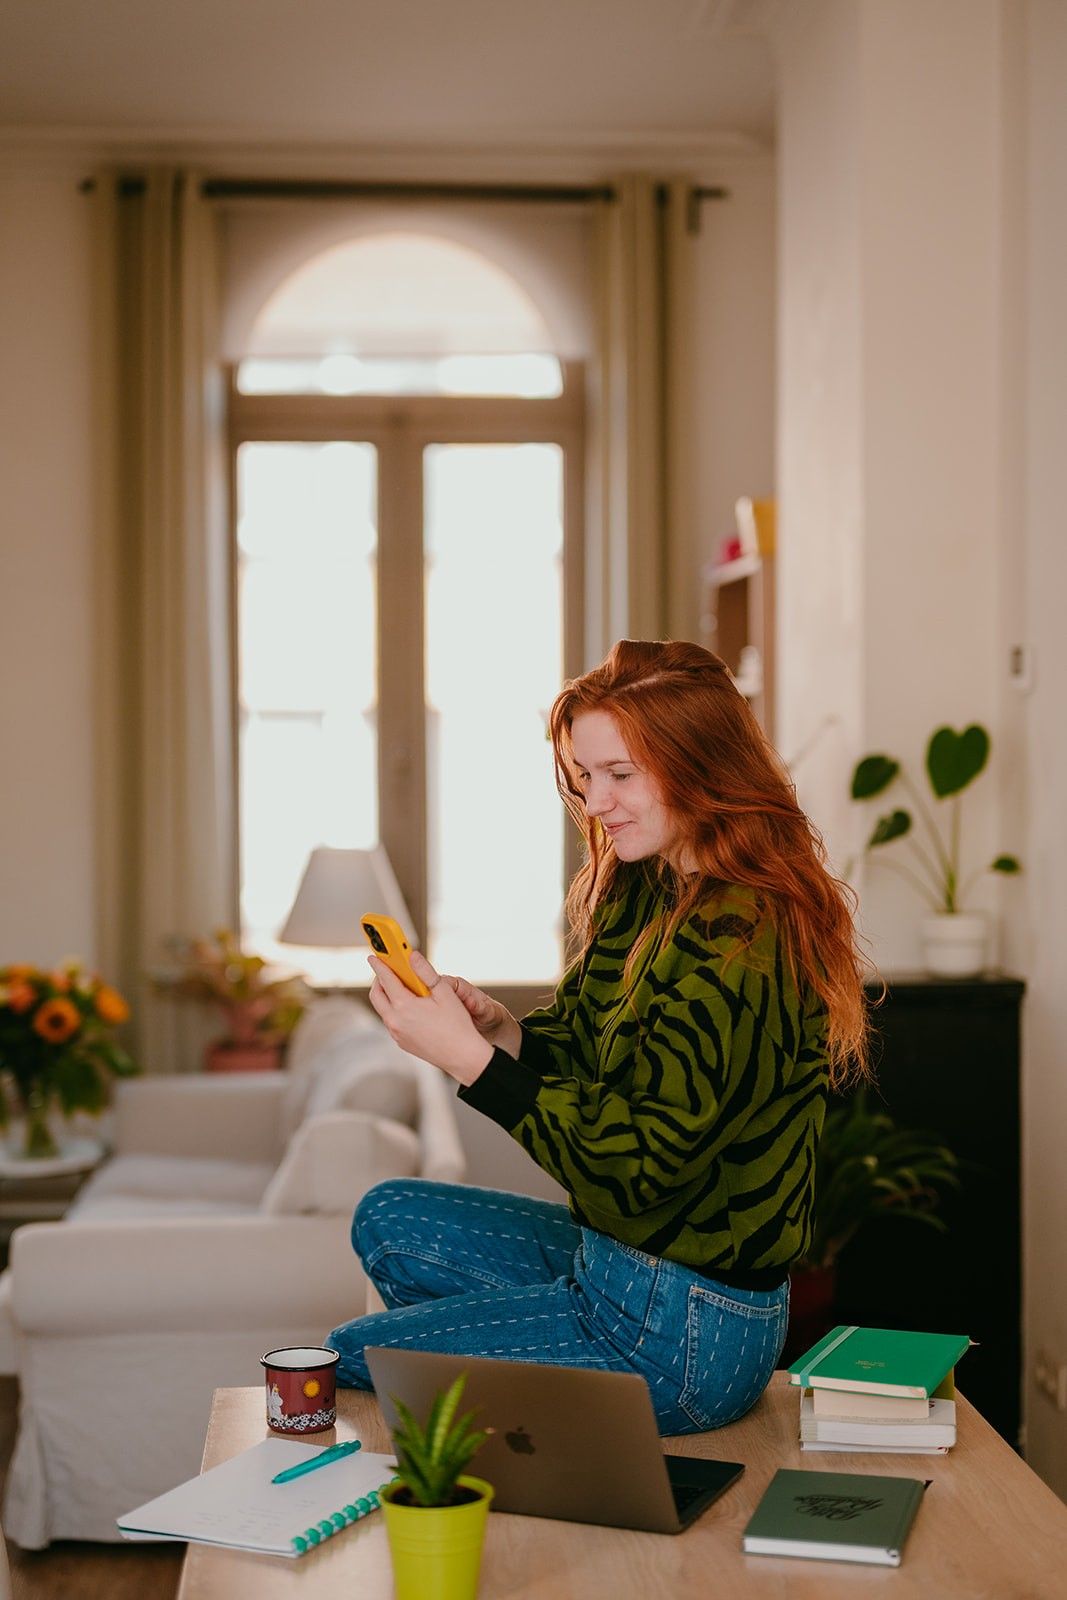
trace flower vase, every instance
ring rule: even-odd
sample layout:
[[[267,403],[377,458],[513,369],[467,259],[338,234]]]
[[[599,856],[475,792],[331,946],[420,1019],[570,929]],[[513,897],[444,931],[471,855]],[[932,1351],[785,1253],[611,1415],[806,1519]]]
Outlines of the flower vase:
[[[39,1089],[32,1089],[22,1100],[22,1135],[19,1147],[15,1153],[22,1158],[33,1160],[53,1158],[59,1154],[59,1149],[48,1121],[48,1099]]]

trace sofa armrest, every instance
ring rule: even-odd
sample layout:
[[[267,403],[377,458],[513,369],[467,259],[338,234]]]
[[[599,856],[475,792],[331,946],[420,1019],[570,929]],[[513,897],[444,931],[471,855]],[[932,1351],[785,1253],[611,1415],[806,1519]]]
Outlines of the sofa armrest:
[[[251,1217],[29,1224],[15,1231],[11,1244],[12,1320],[22,1336],[74,1337],[78,1336],[232,1332],[320,1321],[323,1337],[343,1319],[361,1314],[365,1298],[365,1277],[353,1250],[345,1217]]]
[[[114,1105],[114,1135],[116,1152],[160,1154],[264,1163],[277,1161],[284,1146],[281,1125],[287,1079],[283,1072],[242,1075],[231,1074],[215,1076],[172,1075],[129,1080],[117,1084]]]
[[[414,1064],[419,1099],[417,1128],[422,1148],[421,1176],[434,1181],[456,1183],[462,1182],[466,1172],[466,1159],[460,1139],[454,1106],[456,1087],[440,1070],[418,1058],[410,1057]]]

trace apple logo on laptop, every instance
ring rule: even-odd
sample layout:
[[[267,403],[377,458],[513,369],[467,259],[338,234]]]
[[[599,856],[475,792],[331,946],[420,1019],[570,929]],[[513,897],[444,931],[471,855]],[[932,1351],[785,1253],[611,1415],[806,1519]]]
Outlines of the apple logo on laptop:
[[[522,1455],[532,1455],[535,1451],[535,1447],[531,1437],[521,1424],[518,1429],[506,1432],[504,1436],[506,1444],[512,1452]]]

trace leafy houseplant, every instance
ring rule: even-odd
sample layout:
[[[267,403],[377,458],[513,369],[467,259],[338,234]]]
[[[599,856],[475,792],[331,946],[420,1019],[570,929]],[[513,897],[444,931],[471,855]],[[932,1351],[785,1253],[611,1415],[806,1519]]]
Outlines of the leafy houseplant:
[[[59,1153],[47,1115],[57,1101],[65,1116],[81,1110],[96,1114],[106,1106],[111,1076],[130,1076],[140,1070],[111,1037],[111,1030],[128,1019],[126,1000],[96,975],[85,972],[78,961],[70,961],[50,973],[23,963],[0,968],[0,1065],[5,1079],[0,1097],[0,1127],[7,1127],[13,1111],[24,1120],[22,1155],[28,1158],[52,1157]]]
[[[899,1128],[887,1111],[871,1110],[865,1089],[828,1108],[816,1157],[814,1232],[804,1260],[792,1271],[790,1345],[800,1355],[830,1326],[838,1256],[862,1227],[874,1217],[890,1215],[945,1231],[946,1224],[935,1210],[945,1190],[959,1187],[958,1159],[935,1133]]]
[[[303,980],[293,975],[279,975],[262,957],[243,952],[235,935],[228,929],[217,929],[211,939],[172,938],[169,943],[176,967],[153,974],[158,987],[169,993],[217,1005],[226,1019],[226,1035],[208,1046],[208,1069],[243,1070],[277,1066],[283,1040],[295,1028],[311,994]]]
[[[919,892],[932,914],[922,927],[929,970],[964,977],[983,969],[986,937],[984,917],[963,911],[967,892],[985,871],[1014,875],[1022,869],[1013,855],[1000,855],[961,882],[961,793],[984,771],[991,743],[986,728],[974,723],[959,733],[947,726],[935,730],[926,749],[925,768],[935,803],[949,802],[947,836],[897,759],[880,753],[866,756],[856,765],[850,790],[853,800],[866,801],[881,795],[898,779],[907,792],[923,827],[923,838],[918,837],[910,811],[898,807],[880,816],[866,843],[864,854],[904,838],[911,861],[887,860],[883,862],[903,877]]]
[[[398,1419],[393,1435],[398,1464],[396,1478],[380,1494],[392,1553],[397,1600],[475,1600],[485,1527],[493,1490],[484,1480],[464,1474],[464,1470],[484,1443],[490,1430],[475,1430],[473,1410],[456,1419],[467,1375],[462,1372],[447,1390],[435,1396],[424,1427],[405,1405],[393,1396]]]

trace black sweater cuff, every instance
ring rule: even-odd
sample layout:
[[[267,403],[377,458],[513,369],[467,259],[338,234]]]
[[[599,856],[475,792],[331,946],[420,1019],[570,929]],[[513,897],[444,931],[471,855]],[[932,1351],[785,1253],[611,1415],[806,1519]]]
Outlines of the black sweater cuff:
[[[557,1070],[551,1050],[543,1037],[520,1022],[521,1042],[518,1060],[524,1065],[534,1070],[541,1076],[553,1073]]]
[[[473,1084],[460,1088],[458,1097],[493,1120],[510,1133],[535,1104],[541,1083],[536,1071],[497,1048],[485,1069]]]

